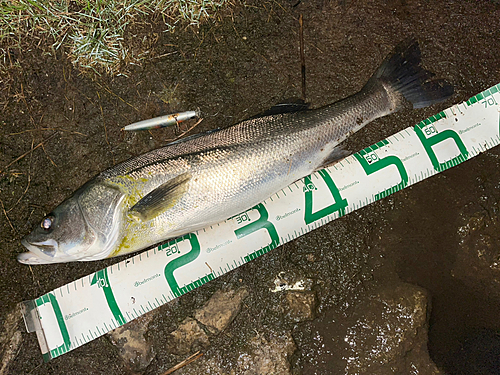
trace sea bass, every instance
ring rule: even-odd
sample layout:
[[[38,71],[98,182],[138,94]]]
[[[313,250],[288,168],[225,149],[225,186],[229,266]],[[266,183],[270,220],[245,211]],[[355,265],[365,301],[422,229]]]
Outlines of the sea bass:
[[[144,249],[167,239],[185,234],[222,221],[254,206],[295,181],[346,156],[346,152],[338,144],[373,120],[407,107],[420,108],[445,100],[453,94],[453,87],[442,80],[432,80],[433,74],[421,67],[420,49],[417,42],[409,40],[400,44],[383,62],[361,91],[335,103],[316,109],[305,109],[265,115],[247,120],[224,129],[212,131],[178,141],[129,160],[104,171],[85,184],[44,218],[21,242],[29,251],[18,255],[19,262],[26,264],[42,264],[75,261],[88,261],[117,256]]]

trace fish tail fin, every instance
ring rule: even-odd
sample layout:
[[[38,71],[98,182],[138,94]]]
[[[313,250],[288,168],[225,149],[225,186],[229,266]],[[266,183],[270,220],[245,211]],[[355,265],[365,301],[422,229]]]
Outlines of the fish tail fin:
[[[412,38],[410,38],[397,45],[393,53],[387,56],[365,87],[381,83],[388,92],[395,107],[390,109],[396,111],[404,107],[406,104],[402,97],[412,104],[413,108],[422,108],[445,100],[452,96],[454,91],[453,86],[442,79],[432,79],[435,75],[421,66],[421,52],[417,41]]]

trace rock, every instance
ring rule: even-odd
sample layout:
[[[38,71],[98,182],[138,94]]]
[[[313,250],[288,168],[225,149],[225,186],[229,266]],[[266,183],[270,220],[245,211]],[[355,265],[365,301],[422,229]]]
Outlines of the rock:
[[[248,353],[242,353],[239,357],[237,374],[252,375],[268,374],[283,375],[287,375],[291,374],[289,358],[297,348],[290,334],[278,335],[280,336],[272,335],[269,340],[258,334],[250,340],[249,345],[250,349]]]
[[[188,353],[202,349],[210,344],[209,339],[206,333],[199,325],[197,321],[189,317],[188,316],[180,325],[177,329],[170,334],[171,338],[169,341],[169,351],[178,355],[184,355]]]
[[[151,346],[146,340],[144,336],[147,330],[148,324],[155,315],[155,313],[148,313],[122,326],[117,328],[108,334],[111,342],[118,348],[120,356],[127,364],[130,369],[134,371],[143,371],[150,363],[154,356],[154,352]]]
[[[460,245],[456,257],[452,272],[453,276],[462,280],[470,287],[479,293],[490,295],[493,298],[500,299],[500,236],[498,232],[498,218],[489,216],[485,213],[478,212],[470,216],[466,224],[459,229],[459,233],[461,237]]]
[[[197,350],[201,350],[210,345],[209,337],[205,331],[204,328],[211,334],[218,334],[229,325],[240,311],[242,302],[248,295],[248,290],[244,287],[236,291],[232,290],[228,291],[216,291],[203,307],[194,313],[194,319],[189,317],[185,319],[177,329],[170,334],[169,347],[170,352],[179,355],[184,355]]]
[[[258,334],[250,339],[245,346],[245,348],[238,353],[236,363],[225,369],[221,367],[221,359],[216,357],[211,357],[203,356],[196,361],[177,371],[176,374],[183,375],[215,374],[218,375],[260,375],[264,374],[281,375],[292,375],[289,359],[296,349],[296,347],[290,333],[279,334],[271,333],[267,339],[263,335]]]
[[[248,296],[248,289],[244,287],[236,291],[232,290],[228,291],[217,291],[202,308],[196,311],[194,315],[194,318],[208,328],[209,331],[213,334],[217,334],[226,328],[233,320],[240,311],[243,300]]]
[[[22,341],[21,331],[19,329],[19,324],[22,317],[18,308],[16,308],[7,314],[3,326],[3,331],[0,337],[0,353],[1,357],[0,370],[0,375],[7,374],[10,363],[15,357]]]
[[[314,319],[316,304],[316,298],[314,292],[295,292],[289,291],[286,295],[287,307],[286,311],[288,316],[293,320],[297,322],[305,321]]]
[[[440,374],[436,366],[430,359],[427,349],[428,303],[428,294],[424,289],[410,284],[401,283],[395,286],[385,287],[377,290],[340,314],[331,309],[325,312],[325,315],[311,323],[307,323],[310,332],[305,339],[303,327],[298,338],[299,348],[302,352],[304,373],[329,374],[333,373],[352,374]]]
[[[345,357],[347,360],[346,373],[353,374],[363,373],[368,374],[403,373],[439,374],[438,370],[430,360],[427,350],[427,313],[428,295],[424,289],[408,284],[401,284],[395,287],[391,287],[380,290],[376,295],[359,304],[349,319],[344,340],[348,347]]]

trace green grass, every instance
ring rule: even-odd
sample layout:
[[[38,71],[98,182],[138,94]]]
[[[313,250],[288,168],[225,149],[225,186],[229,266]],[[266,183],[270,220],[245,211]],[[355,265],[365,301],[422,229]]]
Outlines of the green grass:
[[[48,39],[53,49],[64,48],[73,63],[79,68],[114,74],[118,73],[122,62],[139,62],[145,55],[145,50],[128,48],[125,38],[126,30],[135,22],[141,22],[155,16],[161,16],[165,24],[165,30],[172,31],[179,23],[183,24],[198,25],[203,19],[209,17],[229,0],[50,0],[0,0],[0,41],[10,44],[17,43],[21,45],[25,38],[35,37]]]

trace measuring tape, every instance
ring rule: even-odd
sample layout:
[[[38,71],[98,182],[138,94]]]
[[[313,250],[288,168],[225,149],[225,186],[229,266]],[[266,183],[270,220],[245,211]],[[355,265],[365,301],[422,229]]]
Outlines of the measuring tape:
[[[460,104],[451,107],[411,127],[405,129],[365,149],[286,187],[255,207],[223,222],[186,235],[146,251],[54,290],[34,300],[22,302],[21,306],[28,332],[36,331],[44,359],[48,361],[80,346],[262,255],[279,246],[346,214],[467,160],[500,143],[500,83]]]

